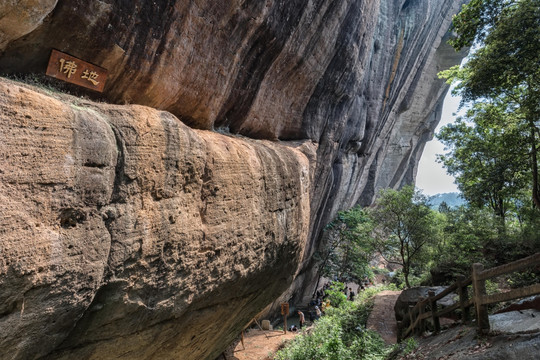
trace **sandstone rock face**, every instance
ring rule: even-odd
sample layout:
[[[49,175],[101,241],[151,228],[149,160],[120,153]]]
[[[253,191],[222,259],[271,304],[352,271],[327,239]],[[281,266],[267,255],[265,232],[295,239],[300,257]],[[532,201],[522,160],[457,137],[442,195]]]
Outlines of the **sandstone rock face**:
[[[6,48],[10,41],[15,40],[31,32],[41,25],[43,20],[56,6],[58,0],[4,0],[0,5],[0,53]]]
[[[190,126],[205,129],[222,128],[254,138],[309,140],[318,144],[317,165],[314,177],[312,212],[313,239],[338,209],[347,208],[357,203],[370,204],[379,187],[397,187],[414,181],[417,161],[439,118],[441,101],[447,87],[435,77],[438,71],[458,61],[463,54],[454,54],[442,40],[450,25],[451,16],[457,12],[463,0],[439,0],[426,2],[415,0],[348,0],[337,3],[329,0],[307,0],[229,1],[221,2],[207,1],[187,2],[179,0],[141,1],[77,1],[60,1],[43,24],[26,36],[12,41],[0,58],[0,68],[5,73],[43,73],[52,47],[109,69],[110,76],[104,94],[109,101],[119,103],[137,103],[169,111]],[[16,13],[14,4],[8,3],[6,12]]]
[[[389,187],[397,189],[406,184],[414,183],[419,160],[426,142],[430,140],[440,119],[443,100],[448,88],[437,76],[438,72],[459,62],[464,55],[455,52],[446,42],[452,14],[458,11],[461,1],[382,1],[379,9],[377,25],[373,35],[368,65],[360,72],[355,62],[344,60],[362,40],[353,38],[340,49],[340,57],[336,57],[325,75],[306,112],[314,114],[310,128],[317,134],[309,138],[318,138],[317,165],[313,182],[311,239],[318,239],[324,226],[333,219],[337,211],[359,204],[366,206],[371,205],[379,189]],[[293,287],[306,289],[297,293],[296,300],[307,301],[313,292],[311,287],[315,282],[315,264],[311,263],[303,267]],[[305,262],[314,261],[309,255],[316,249],[317,243],[311,240],[306,249]],[[334,93],[343,87],[351,90],[336,98]]]
[[[214,133],[190,130],[171,114],[139,106],[125,107],[76,102],[75,98],[60,101],[3,80],[0,84],[0,196],[1,200],[0,315],[0,358],[75,358],[106,359],[112,356],[127,359],[202,359],[215,357],[268,302],[283,292],[291,281],[307,236],[309,221],[309,162],[303,152],[314,151],[309,144],[282,144],[229,137]]]
[[[109,77],[102,100],[118,104],[129,103],[155,107],[100,105],[70,98],[48,97],[8,83],[2,83],[0,160],[1,236],[0,282],[9,291],[0,293],[0,326],[14,330],[0,338],[0,348],[18,356],[99,358],[106,354],[127,358],[213,358],[251,317],[287,289],[283,299],[297,302],[310,293],[316,264],[311,260],[323,228],[339,210],[372,203],[378,188],[414,183],[417,162],[440,117],[442,99],[447,89],[436,73],[462,58],[443,43],[451,21],[463,0],[268,0],[264,1],[104,0],[64,0],[35,2],[28,0],[0,4],[0,74],[42,74],[53,47],[109,70]],[[243,137],[224,136],[183,126],[235,134]]]

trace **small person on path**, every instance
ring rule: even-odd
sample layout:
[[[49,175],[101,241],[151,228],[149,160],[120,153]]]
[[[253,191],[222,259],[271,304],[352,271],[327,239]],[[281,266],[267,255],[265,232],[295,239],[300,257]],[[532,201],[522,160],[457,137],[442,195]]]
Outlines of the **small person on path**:
[[[351,289],[353,288],[349,288],[349,299],[350,301],[354,301],[355,294],[353,290]]]
[[[303,312],[302,313],[299,309],[297,312],[299,316],[299,329],[302,329],[304,322],[305,322],[305,318]]]

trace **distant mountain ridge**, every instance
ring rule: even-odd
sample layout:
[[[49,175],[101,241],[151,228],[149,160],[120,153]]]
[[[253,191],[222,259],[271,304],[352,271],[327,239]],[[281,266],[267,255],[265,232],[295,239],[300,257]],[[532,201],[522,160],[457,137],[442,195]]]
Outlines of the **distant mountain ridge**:
[[[466,203],[465,199],[461,195],[461,193],[455,192],[448,193],[443,193],[434,195],[428,197],[428,202],[431,208],[437,211],[441,203],[445,202],[448,206],[452,208],[456,208]]]

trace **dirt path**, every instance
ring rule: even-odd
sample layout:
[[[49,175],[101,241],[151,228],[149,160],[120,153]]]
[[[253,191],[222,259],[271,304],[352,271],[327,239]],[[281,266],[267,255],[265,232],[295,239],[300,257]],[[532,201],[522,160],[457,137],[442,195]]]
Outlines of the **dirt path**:
[[[367,328],[378,332],[387,344],[395,344],[397,341],[397,325],[394,314],[394,305],[401,291],[390,291],[386,290],[381,292],[376,295],[373,309],[368,319]]]
[[[272,359],[272,355],[280,348],[284,342],[289,341],[298,334],[289,332],[286,334],[280,331],[264,331],[252,329],[245,333],[244,340],[245,349],[239,341],[225,352],[226,360],[267,360]],[[394,315],[394,304],[401,291],[383,291],[375,296],[375,300],[374,307],[368,319],[367,326],[370,329],[376,331],[380,334],[387,344],[395,344],[397,341],[397,325]],[[222,360],[223,356],[217,359]]]
[[[245,333],[244,340],[245,349],[243,348],[242,343],[239,341],[233,349],[229,349],[225,354],[227,360],[261,360],[272,359],[271,355],[273,355],[281,347],[283,343],[294,338],[298,334],[289,332],[289,330],[286,335],[281,331],[271,331],[251,330]],[[222,360],[223,357],[219,357],[218,360]]]

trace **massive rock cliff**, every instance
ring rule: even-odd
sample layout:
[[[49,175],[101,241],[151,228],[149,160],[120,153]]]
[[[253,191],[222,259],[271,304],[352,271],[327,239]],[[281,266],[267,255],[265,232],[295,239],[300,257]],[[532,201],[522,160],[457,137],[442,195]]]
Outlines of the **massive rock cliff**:
[[[307,236],[309,220],[309,162],[303,152],[312,153],[312,144],[280,144],[267,141],[232,138],[209,132],[191,130],[169,113],[138,106],[116,106],[87,103],[68,98],[56,99],[5,81],[0,83],[1,149],[0,193],[2,208],[0,223],[2,238],[0,316],[3,331],[0,340],[1,358],[81,358],[104,359],[119,356],[125,358],[186,358],[199,359],[216,356],[216,344],[222,347],[238,335],[238,327],[246,323],[290,284]]]
[[[0,287],[0,327],[0,358],[153,358],[214,359],[248,321],[283,292],[299,300],[312,283],[312,256],[322,228],[339,210],[359,204],[369,205],[379,187],[397,187],[414,181],[418,158],[438,121],[445,87],[435,73],[461,59],[444,44],[452,15],[458,11],[461,0],[395,0],[141,1],[40,1],[24,0],[0,4],[0,73],[5,74],[43,74],[51,49],[55,48],[108,69],[109,78],[102,97],[87,95],[112,104],[106,105],[4,80],[0,84]]]

